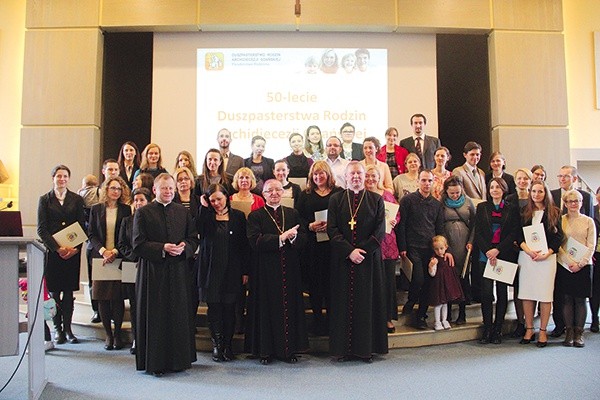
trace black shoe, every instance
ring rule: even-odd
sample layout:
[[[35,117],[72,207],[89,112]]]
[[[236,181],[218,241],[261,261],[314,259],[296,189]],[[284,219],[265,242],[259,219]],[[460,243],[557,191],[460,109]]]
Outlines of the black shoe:
[[[453,323],[456,325],[462,325],[466,324],[466,320],[465,315],[460,315],[459,313],[459,315],[455,322]]]
[[[370,364],[374,361],[373,360],[372,356],[370,357],[361,358],[361,360],[365,363]]]
[[[94,312],[94,313],[91,319],[91,323],[100,323],[101,321],[101,317],[100,317],[98,312]]]
[[[565,327],[563,326],[561,327],[557,325],[550,335],[551,337],[556,338],[561,337],[565,332]]]
[[[598,317],[594,317],[596,318],[592,318],[592,322],[590,327],[590,331],[594,333],[599,333],[600,331],[599,321]]]
[[[535,341],[535,333],[533,333],[530,338],[527,339],[523,336],[519,343],[522,344],[529,344],[534,341]],[[533,332],[534,328],[525,328],[526,331],[531,330],[532,330]]]
[[[67,340],[72,344],[76,344],[80,342],[79,341],[78,338],[74,335],[70,329],[65,331]]]
[[[232,350],[231,345],[227,345],[226,347],[225,345],[223,352],[222,351],[223,357],[223,361],[231,361],[235,360],[235,356]]]
[[[395,333],[396,329],[395,326],[391,326],[393,327],[387,327],[387,332],[391,334],[391,333]]]
[[[111,351],[114,349],[114,338],[112,337],[107,337],[105,340],[104,350]]]
[[[493,344],[501,344],[502,342],[502,336],[501,327],[497,327],[492,331],[491,342]]]
[[[483,333],[481,337],[478,341],[479,344],[489,344],[491,340],[491,328],[487,327],[485,327]]]
[[[526,329],[524,324],[520,322],[517,325],[516,329],[511,333],[511,338],[522,338],[525,334]]]
[[[270,357],[260,357],[260,362],[262,365],[266,365],[270,364],[271,360]]]
[[[54,337],[56,344],[65,344],[67,340],[66,335],[64,331],[60,330],[55,332],[55,336]]]
[[[162,377],[164,375],[164,371],[154,371],[152,374],[156,377]]]
[[[132,345],[132,346],[129,351],[131,353],[129,354],[135,355],[136,353],[136,349],[135,345]]]
[[[294,355],[292,355],[284,360],[284,362],[291,364],[297,363],[298,360],[296,356]]]
[[[413,325],[414,327],[414,328],[422,330],[428,329],[428,326],[424,318],[420,317],[422,318],[417,318]]]

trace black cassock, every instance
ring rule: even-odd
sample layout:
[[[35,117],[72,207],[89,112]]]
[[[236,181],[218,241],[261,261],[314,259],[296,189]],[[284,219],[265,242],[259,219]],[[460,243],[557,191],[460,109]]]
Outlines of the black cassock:
[[[298,212],[294,209],[282,206],[278,207],[276,213],[269,205],[249,213],[247,233],[255,260],[255,270],[251,273],[249,318],[251,327],[247,330],[246,349],[254,355],[264,357],[272,356],[283,359],[308,350],[308,343],[301,283],[300,260],[300,253],[306,241],[306,232],[301,224]],[[279,228],[283,227],[280,231],[285,231],[300,223],[297,237],[291,245],[287,240],[283,247],[279,247]]]
[[[155,201],[137,210],[134,215],[133,240],[133,251],[140,259],[136,281],[137,316],[136,337],[136,369],[149,372],[166,371],[178,371],[189,368],[196,359],[194,321],[189,311],[192,298],[192,279],[187,259],[192,258],[198,245],[197,233],[191,215],[185,207],[173,202],[166,206]],[[165,243],[178,244],[182,241],[186,243],[185,251],[179,256],[173,257],[162,251]]]
[[[356,194],[348,189],[331,196],[328,211],[328,224],[327,229],[331,244],[331,277],[330,334],[329,344],[330,354],[335,357],[354,356],[365,358],[371,357],[373,353],[384,354],[388,352],[387,330],[383,280],[383,268],[381,246],[385,231],[384,214],[384,202],[380,195],[364,190]],[[356,266],[347,258],[356,247],[366,251],[364,261]],[[357,209],[354,230],[348,224]]]

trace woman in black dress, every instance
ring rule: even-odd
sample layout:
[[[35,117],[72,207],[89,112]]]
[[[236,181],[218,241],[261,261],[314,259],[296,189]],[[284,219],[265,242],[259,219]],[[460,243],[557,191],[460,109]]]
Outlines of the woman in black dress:
[[[198,197],[205,193],[208,188],[211,184],[221,184],[231,193],[231,182],[232,178],[226,173],[222,155],[218,149],[209,149],[205,156],[202,169],[202,174],[197,177],[194,192]]]
[[[276,180],[278,180],[282,184],[284,191],[282,195],[282,202],[285,198],[289,199],[293,199],[291,204],[281,203],[284,205],[286,205],[292,208],[295,203],[296,203],[301,191],[301,189],[299,185],[292,182],[288,181],[288,177],[290,170],[287,161],[284,159],[275,161],[273,170],[273,174]]]
[[[212,357],[214,361],[230,361],[234,359],[232,348],[232,343],[235,327],[235,305],[241,290],[242,284],[246,284],[248,279],[248,267],[250,256],[250,249],[246,233],[246,219],[243,212],[231,208],[229,202],[229,195],[225,187],[220,184],[211,184],[203,197],[203,203],[208,205],[201,207],[196,224],[201,241],[200,250],[200,263],[198,277],[198,283],[200,299],[208,304],[207,316],[213,345],[213,352]]]
[[[133,252],[133,214],[124,218],[119,231],[118,250],[124,261],[137,262],[138,258]],[[135,283],[122,283],[122,292],[123,298],[129,300],[130,308],[130,318],[133,338],[135,338],[136,325],[136,308]],[[149,203],[152,199],[151,192],[146,188],[137,188],[132,193],[132,200],[134,212]],[[132,354],[136,353],[135,339],[129,352]]]
[[[51,172],[53,180],[53,189],[40,197],[38,208],[38,224],[37,233],[49,251],[45,271],[46,284],[51,295],[57,303],[57,313],[53,319],[55,330],[55,339],[57,344],[65,344],[68,338],[70,343],[78,343],[78,339],[74,335],[71,328],[74,301],[73,292],[79,290],[80,274],[80,257],[81,245],[74,248],[70,247],[60,246],[52,236],[56,233],[76,222],[84,229],[85,223],[83,198],[68,190],[67,185],[71,174],[69,168],[63,165],[57,165]]]
[[[306,155],[304,148],[304,139],[301,134],[296,132],[291,134],[288,139],[291,150],[292,148],[292,153],[285,158],[286,161],[289,167],[289,177],[294,178],[302,178],[306,179],[311,165],[312,165],[313,161],[310,154]]]
[[[274,178],[273,173],[274,163],[273,159],[263,156],[266,144],[265,138],[261,136],[254,136],[251,141],[252,155],[244,160],[244,165],[252,170],[256,179],[256,187],[251,191],[256,194],[262,195],[262,189],[265,181]]]
[[[331,195],[343,189],[335,186],[332,172],[328,164],[324,161],[316,161],[311,167],[305,191],[301,192],[295,206],[308,230],[308,238],[306,250],[306,256],[302,258],[302,266],[304,278],[308,283],[314,326],[313,330],[315,334],[326,335],[328,331],[327,321],[322,312],[327,310],[329,305],[330,283],[330,240],[318,241],[317,234],[326,236],[327,226],[327,217],[316,219],[315,212],[327,210]]]
[[[123,218],[131,216],[130,199],[130,192],[127,185],[120,177],[108,179],[105,183],[105,189],[101,195],[100,203],[93,206],[91,210],[88,231],[89,240],[92,246],[92,258],[102,258],[102,265],[113,262],[117,258],[122,258],[117,248],[119,231]],[[106,335],[105,350],[118,350],[123,348],[124,344],[121,334],[124,310],[124,304],[121,292],[121,280],[99,280],[93,279],[92,299],[98,301],[98,309]],[[114,332],[110,322],[114,320]]]
[[[134,142],[128,141],[121,146],[118,157],[117,162],[119,166],[119,175],[127,184],[131,190],[133,187],[134,175],[140,166],[140,153],[137,146]]]
[[[489,200],[478,204],[476,211],[475,225],[476,239],[477,246],[480,251],[479,261],[481,265],[481,271],[484,271],[488,259],[492,265],[496,265],[497,259],[516,263],[518,254],[514,244],[517,234],[517,230],[521,228],[518,210],[504,202],[504,198],[509,189],[506,183],[502,178],[492,178],[488,186]],[[483,344],[493,343],[501,344],[502,327],[508,304],[508,284],[482,277],[481,286],[481,306],[484,325],[484,332],[478,343]],[[496,285],[496,314],[494,323],[492,322],[494,291],[494,281]]]

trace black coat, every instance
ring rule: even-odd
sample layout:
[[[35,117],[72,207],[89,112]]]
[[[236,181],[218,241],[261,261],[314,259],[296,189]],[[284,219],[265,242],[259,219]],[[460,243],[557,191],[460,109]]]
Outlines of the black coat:
[[[79,290],[80,262],[80,255],[76,254],[67,260],[62,259],[57,252],[59,246],[52,235],[67,227],[75,222],[79,223],[83,230],[85,226],[84,205],[83,198],[69,190],[66,194],[62,206],[58,200],[53,190],[40,197],[38,207],[38,224],[37,233],[49,251],[45,273],[48,290],[52,292],[59,291],[74,291]]]
[[[229,208],[229,219],[227,229],[229,233],[227,240],[221,249],[227,252],[227,264],[221,263],[222,259],[215,254],[215,247],[219,245],[216,234],[217,230],[216,213],[211,209],[202,206],[196,221],[196,225],[200,238],[200,258],[198,278],[198,286],[201,301],[220,302],[210,298],[212,294],[219,293],[221,298],[229,297],[232,301],[241,291],[242,275],[249,275],[250,257],[251,253],[247,237],[245,213]]]
[[[518,250],[515,245],[518,235],[518,231],[521,227],[520,219],[518,211],[515,207],[506,204],[502,212],[501,221],[501,229],[500,242],[497,244],[492,244],[492,230],[491,213],[496,210],[492,201],[486,201],[477,204],[475,223],[475,241],[479,250],[484,254],[489,250],[496,247],[500,252],[497,258],[505,261],[516,262],[518,257]]]
[[[92,257],[97,258],[103,257],[99,252],[102,247],[105,247],[107,237],[106,236],[106,204],[102,203],[92,206],[90,216],[88,228],[88,235],[92,248]],[[123,218],[131,216],[131,209],[129,205],[121,203],[118,203],[117,214],[114,236],[114,246],[118,249],[119,232]]]

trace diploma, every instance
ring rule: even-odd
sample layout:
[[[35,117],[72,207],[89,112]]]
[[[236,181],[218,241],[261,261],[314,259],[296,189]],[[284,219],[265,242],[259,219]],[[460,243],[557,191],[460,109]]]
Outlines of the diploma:
[[[301,191],[303,191],[306,189],[307,179],[308,178],[288,178],[288,181],[298,185],[300,186]]]
[[[543,224],[539,223],[540,224],[531,224],[533,225],[523,227],[523,229],[526,245],[533,251],[541,251],[542,254],[547,254],[549,250],[547,244],[545,232]]]
[[[114,280],[121,281],[122,277],[122,273],[120,267],[122,259],[116,258],[112,263],[108,263],[103,265],[103,258],[92,258],[92,280],[99,281]]]
[[[408,257],[402,257],[401,269],[405,275],[409,283],[412,279],[413,264],[412,263]]]
[[[138,263],[134,262],[123,261],[121,264],[122,275],[121,279],[122,283],[135,283],[136,281],[137,268],[137,264]]]
[[[81,226],[78,222],[76,222],[56,233],[52,235],[60,247],[75,247],[85,242],[88,238]]]
[[[385,234],[389,234],[393,228],[390,221],[395,220],[399,209],[399,204],[386,201],[384,201],[385,215],[385,224],[386,222],[385,230]]]
[[[230,203],[231,207],[231,208],[244,212],[244,213],[247,219],[249,217],[248,216],[251,211],[251,209],[252,203],[247,201],[232,200]]]
[[[507,261],[496,259],[496,266],[492,266],[489,260],[487,261],[484,272],[483,277],[494,280],[506,283],[507,284],[512,285],[514,281],[514,278],[518,268],[518,264],[512,263]]]
[[[571,260],[577,263],[579,263],[587,253],[588,249],[585,245],[570,236],[567,241],[565,251],[569,255]],[[574,272],[569,269],[569,257],[567,260],[562,260],[558,262],[568,271],[571,272]]]
[[[317,211],[313,214],[315,214],[315,222],[318,221],[327,221],[327,214],[328,210],[326,208],[325,210]],[[322,232],[316,232],[316,238],[317,242],[329,241],[329,237],[326,231]]]

